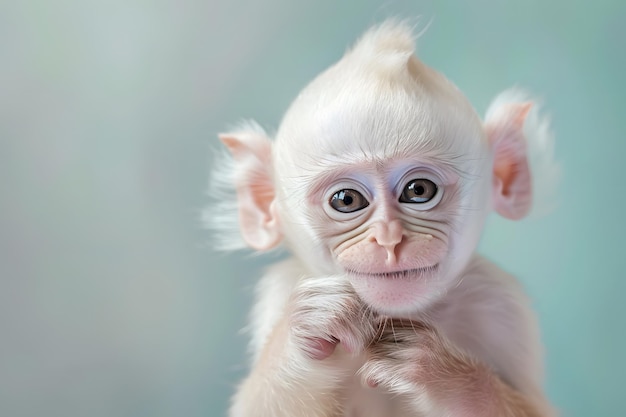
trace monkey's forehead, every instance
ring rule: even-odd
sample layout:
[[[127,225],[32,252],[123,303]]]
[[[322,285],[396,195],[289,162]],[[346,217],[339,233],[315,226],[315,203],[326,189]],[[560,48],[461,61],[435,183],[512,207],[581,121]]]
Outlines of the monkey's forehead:
[[[451,85],[452,91],[431,85],[416,83],[411,85],[391,84],[375,77],[352,78],[341,83],[331,79],[326,82],[315,82],[305,89],[286,114],[277,133],[275,152],[312,157],[338,156],[357,153],[378,158],[409,158],[422,155],[435,157],[455,155],[459,156],[483,153],[486,145],[486,140],[481,121],[466,99]]]

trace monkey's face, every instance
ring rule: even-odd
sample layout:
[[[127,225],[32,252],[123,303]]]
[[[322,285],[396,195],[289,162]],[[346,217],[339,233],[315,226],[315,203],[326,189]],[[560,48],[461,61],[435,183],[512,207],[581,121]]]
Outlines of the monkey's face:
[[[479,121],[473,113],[455,112],[463,116],[447,116],[448,104],[431,103],[428,112],[425,104],[381,102],[377,107],[351,102],[349,117],[337,106],[317,106],[324,111],[311,112],[282,128],[274,155],[278,213],[288,245],[315,273],[346,274],[362,299],[378,311],[387,314],[404,314],[417,311],[436,301],[452,286],[476,246],[488,210],[491,185],[491,156]]]
[[[324,172],[312,183],[304,206],[308,208],[307,218],[314,224],[315,240],[323,246],[337,272],[345,273],[362,299],[376,310],[389,314],[413,311],[437,299],[454,281],[455,259],[462,262],[455,250],[455,228],[462,227],[459,221],[467,214],[462,206],[461,179],[457,171],[434,160],[411,159],[363,162],[354,164],[346,163],[341,167]]]

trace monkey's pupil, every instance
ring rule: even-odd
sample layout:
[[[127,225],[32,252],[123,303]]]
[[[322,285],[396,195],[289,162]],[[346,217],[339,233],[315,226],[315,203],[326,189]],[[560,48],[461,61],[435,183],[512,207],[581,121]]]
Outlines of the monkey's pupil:
[[[352,213],[363,209],[369,205],[368,201],[363,196],[360,192],[350,189],[344,189],[336,192],[331,198],[329,202],[330,206],[335,210],[344,213]]]
[[[425,188],[422,186],[418,186],[414,188],[414,193],[417,195],[423,195],[425,192]]]

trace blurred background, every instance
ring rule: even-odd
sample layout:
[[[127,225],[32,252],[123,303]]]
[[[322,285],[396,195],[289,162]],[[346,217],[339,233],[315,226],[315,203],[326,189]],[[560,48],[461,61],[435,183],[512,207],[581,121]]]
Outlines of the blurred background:
[[[558,140],[556,154],[565,171],[557,209],[550,215],[517,223],[492,218],[480,250],[520,277],[539,314],[546,348],[548,394],[564,416],[624,416],[626,253],[625,140],[626,3],[619,1],[373,1],[203,0],[4,0],[0,6],[0,416],[223,416],[236,383],[246,373],[245,336],[241,332],[251,300],[251,289],[268,259],[241,254],[215,254],[210,235],[201,228],[200,212],[208,201],[206,190],[218,133],[243,118],[253,118],[271,131],[290,102],[308,81],[336,60],[365,28],[390,16],[421,17],[431,25],[418,43],[420,58],[443,72],[465,92],[481,114],[498,91],[517,84],[538,94],[551,115]]]

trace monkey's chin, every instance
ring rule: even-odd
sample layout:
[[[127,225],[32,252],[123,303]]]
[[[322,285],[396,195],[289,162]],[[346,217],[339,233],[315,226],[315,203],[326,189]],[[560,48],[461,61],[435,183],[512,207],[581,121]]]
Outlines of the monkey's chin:
[[[393,316],[409,314],[422,310],[432,303],[440,292],[436,283],[438,282],[439,264],[429,267],[390,272],[376,273],[366,273],[355,271],[348,271],[348,276],[355,290],[365,303],[380,313]]]

